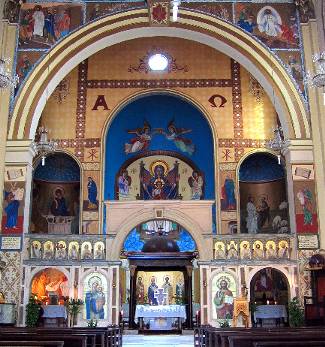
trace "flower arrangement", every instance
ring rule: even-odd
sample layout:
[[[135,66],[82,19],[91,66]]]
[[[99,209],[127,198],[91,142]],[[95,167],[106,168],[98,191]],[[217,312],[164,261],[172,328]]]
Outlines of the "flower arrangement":
[[[93,319],[90,319],[87,324],[89,328],[96,328],[98,323],[98,321]]]
[[[65,305],[70,317],[70,325],[75,325],[76,323],[78,314],[81,312],[81,308],[83,304],[83,302],[81,299],[77,299],[69,298],[70,299],[65,301]]]

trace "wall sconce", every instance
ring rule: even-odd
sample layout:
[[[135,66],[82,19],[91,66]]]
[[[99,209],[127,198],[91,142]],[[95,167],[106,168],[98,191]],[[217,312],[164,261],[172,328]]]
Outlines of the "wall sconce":
[[[306,75],[306,77],[305,81],[309,86],[313,87],[322,88],[323,90],[323,95],[324,99],[323,102],[325,107],[325,51],[321,53],[317,53],[312,56],[312,59],[315,65],[316,75],[312,75],[309,71]]]
[[[46,155],[50,153],[50,152],[54,152],[57,146],[57,143],[51,140],[48,140],[48,131],[49,130],[42,126],[38,128],[38,133],[39,137],[38,141],[34,141],[31,145],[34,150],[37,154],[41,155],[42,161],[42,166],[45,166],[45,161]]]

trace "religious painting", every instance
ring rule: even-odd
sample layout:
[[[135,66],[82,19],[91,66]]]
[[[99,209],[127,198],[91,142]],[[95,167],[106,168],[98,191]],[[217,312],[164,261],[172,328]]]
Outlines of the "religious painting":
[[[125,154],[138,153],[136,152],[144,151],[149,149],[150,143],[153,137],[159,135],[163,135],[167,141],[172,142],[176,148],[180,151],[189,155],[193,154],[195,150],[195,146],[189,138],[184,137],[185,134],[190,133],[193,129],[178,128],[175,124],[174,120],[171,120],[167,126],[166,130],[162,128],[156,128],[152,129],[150,124],[145,120],[142,127],[126,130],[130,134],[134,134],[132,138],[124,146]]]
[[[86,211],[98,211],[99,204],[98,197],[98,193],[99,171],[88,171],[84,172],[84,183],[85,181],[83,192],[84,199],[83,204],[83,210]]]
[[[99,18],[116,12],[120,12],[125,11],[129,9],[133,9],[137,7],[142,7],[143,6],[141,2],[133,1],[135,2],[129,1],[131,2],[124,3],[120,2],[114,3],[105,3],[101,2],[93,3],[87,3],[86,14],[86,18],[87,22],[89,21],[93,21]]]
[[[310,164],[293,164],[292,167],[292,177],[294,181],[297,181],[314,180],[315,176],[314,167],[314,165]]]
[[[43,245],[43,260],[52,260],[54,256],[54,245],[52,241],[45,241]]]
[[[257,37],[258,39],[271,48],[299,48],[299,28],[296,16],[294,5],[282,4],[273,4],[273,6],[266,6],[254,4],[240,3],[235,3],[235,20],[236,24],[249,33]]]
[[[277,270],[270,267],[267,267],[257,272],[252,279],[250,285],[251,301],[256,303],[257,305],[274,304],[286,305],[288,302],[288,283],[287,279],[284,274]]]
[[[161,305],[184,304],[185,297],[184,276],[182,272],[178,271],[137,271],[136,288],[136,294],[137,304]]]
[[[236,242],[232,240],[227,245],[227,259],[231,259],[233,260],[238,259],[238,246]]]
[[[240,244],[240,255],[241,259],[251,259],[251,247],[249,242],[247,241],[242,241]]]
[[[222,19],[231,22],[232,20],[232,4],[228,3],[224,3],[220,4],[209,2],[210,3],[205,3],[203,1],[196,3],[191,2],[193,3],[186,2],[181,6],[183,7],[193,9]]]
[[[233,307],[234,299],[237,295],[237,281],[233,275],[227,272],[220,272],[212,277],[211,289],[212,289],[211,296],[212,294],[212,318],[215,320],[232,319],[233,315]]]
[[[32,185],[32,207],[30,229],[31,233],[71,234],[79,234],[80,202],[80,168],[76,161],[65,153],[57,153],[47,156],[45,166],[38,164],[35,170]]]
[[[257,260],[265,258],[264,257],[264,247],[262,242],[258,240],[257,240],[253,243],[253,247],[252,254],[253,259]]]
[[[213,143],[211,129],[205,118],[197,108],[180,98],[170,95],[157,95],[139,97],[124,107],[114,119],[111,124],[106,138],[105,163],[111,163],[104,171],[104,200],[112,200],[113,196],[117,200],[179,199],[190,200],[214,199],[215,194],[213,156]],[[162,161],[166,163],[157,168],[154,161]],[[175,165],[178,164],[178,171]],[[201,136],[204,131],[205,136]]]
[[[58,304],[62,302],[64,298],[69,297],[70,287],[67,277],[60,271],[54,268],[46,268],[36,274],[33,278],[31,282],[31,293],[39,300],[45,304]]]
[[[24,205],[25,187],[25,183],[22,181],[11,181],[5,180],[4,185],[4,198],[3,205],[2,228],[2,234],[17,234],[23,232],[23,221]]]
[[[246,158],[241,165],[239,172],[240,206],[241,228],[241,232],[253,234],[262,233],[280,233],[284,234],[289,232],[288,207],[286,192],[285,174],[282,166],[278,164],[276,157],[270,155],[265,153],[256,153]]]
[[[235,172],[233,171],[220,171],[220,181],[222,185],[221,186],[221,203],[220,201],[222,211],[236,210],[236,206],[235,177]]]
[[[70,32],[78,27],[82,24],[82,9],[81,5],[75,4],[65,4],[57,2],[48,3],[44,2],[35,4],[27,3],[22,4],[20,14],[19,39],[19,47],[25,49],[48,49],[59,40],[67,36]]]
[[[79,258],[79,246],[78,242],[74,241],[69,243],[68,255],[70,260],[78,260]]]
[[[215,243],[214,249],[214,253],[215,259],[225,259],[226,257],[226,251],[225,244],[223,242],[219,241]]]
[[[96,320],[107,319],[108,291],[108,287],[107,280],[104,275],[98,272],[93,272],[86,277],[84,281],[84,292],[85,312],[84,310],[85,319],[91,319]]]
[[[55,246],[55,259],[58,260],[65,260],[67,257],[67,247],[66,242],[61,240],[62,241],[58,241]]]
[[[83,242],[81,246],[81,259],[84,260],[89,260],[93,258],[92,253],[92,247],[91,243],[87,241],[88,242]]]
[[[41,247],[41,243],[39,241],[35,240],[31,242],[30,253],[30,258],[33,259],[41,259],[42,251]]]
[[[277,258],[277,250],[275,242],[270,240],[266,242],[265,247],[265,258],[268,259],[273,259]]]
[[[33,51],[19,51],[17,54],[16,74],[19,76],[19,85],[17,88],[21,85],[29,73],[33,68],[35,64],[40,58],[43,54],[43,52]]]
[[[314,233],[318,231],[318,225],[316,204],[315,187],[315,181],[294,181],[294,189],[296,218],[297,232],[300,233]]]
[[[278,243],[278,257],[283,259],[287,259],[290,258],[290,251],[288,241],[282,240]]]
[[[301,53],[298,51],[277,51],[277,53],[286,66],[287,69],[289,73],[293,78],[299,87],[299,89],[303,94],[305,90],[304,82],[304,78],[303,65],[301,58]]]
[[[104,260],[105,258],[105,247],[104,242],[100,241],[99,241],[94,244],[94,259],[97,260]]]
[[[127,200],[136,200],[140,199],[147,200],[165,200],[170,199],[199,200],[204,199],[205,184],[204,173],[197,168],[194,163],[170,156],[164,156],[154,155],[135,160],[130,163],[127,161],[119,171],[116,176],[115,183],[115,193],[116,199],[124,201]]]

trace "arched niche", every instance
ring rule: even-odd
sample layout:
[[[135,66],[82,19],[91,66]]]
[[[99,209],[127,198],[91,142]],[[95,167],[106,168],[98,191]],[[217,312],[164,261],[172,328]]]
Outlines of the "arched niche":
[[[77,162],[70,156],[64,153],[55,153],[48,156],[44,166],[40,161],[36,163],[33,177],[32,188],[32,208],[30,230],[33,233],[66,234],[79,234],[80,196],[80,168]]]
[[[289,300],[290,288],[288,280],[286,276],[279,270],[271,267],[267,267],[260,270],[252,277],[250,284],[250,301],[258,305],[274,304],[283,305],[287,305]]]
[[[55,304],[64,303],[65,298],[69,297],[70,293],[70,288],[67,275],[56,268],[44,268],[35,274],[32,279],[30,285],[30,294],[35,296],[40,301],[44,304]]]
[[[240,229],[242,233],[289,233],[288,209],[287,194],[285,175],[285,170],[274,155],[266,152],[258,152],[248,156],[241,164],[239,170],[240,215],[241,227]]]
[[[195,199],[191,191],[193,186],[190,182],[194,171],[198,171],[202,180],[200,184],[202,192],[197,198],[202,199],[214,199],[215,192],[214,183],[214,149],[213,138],[210,126],[202,112],[191,103],[184,99],[174,95],[165,93],[153,94],[140,96],[126,105],[116,114],[107,131],[105,144],[104,199],[109,200],[116,199],[119,181],[123,179],[123,172],[127,172],[125,188],[128,184],[130,189],[123,189],[130,194],[124,194],[124,199],[130,200],[141,199],[146,199],[145,194],[141,194],[141,178],[154,181],[156,177],[153,169],[160,161],[165,168],[164,176],[173,184],[177,185],[177,193],[174,189],[173,194],[165,194],[163,199],[181,199],[181,190],[188,190],[187,199]],[[175,173],[175,163],[180,166],[183,173],[179,172]],[[138,166],[143,162],[143,167]]]

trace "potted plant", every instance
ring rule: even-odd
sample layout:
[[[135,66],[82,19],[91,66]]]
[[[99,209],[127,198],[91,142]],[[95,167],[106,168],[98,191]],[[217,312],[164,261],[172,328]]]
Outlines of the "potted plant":
[[[297,297],[295,297],[288,303],[289,319],[289,323],[290,327],[298,327],[303,326],[304,322],[304,311]]]
[[[228,312],[225,317],[225,319],[218,319],[217,321],[219,325],[220,328],[229,328],[230,326],[230,322],[231,316]]]
[[[88,327],[92,328],[96,328],[98,323],[97,320],[91,319],[90,319],[87,324],[88,326]]]
[[[31,328],[37,326],[40,316],[41,306],[37,300],[37,296],[36,296],[32,294],[29,299],[29,301],[27,305],[26,306],[26,325]]]
[[[70,320],[70,326],[73,326],[77,324],[77,317],[80,312],[81,312],[81,308],[83,304],[83,301],[80,299],[76,299],[70,298],[66,303],[67,312],[68,312]]]

